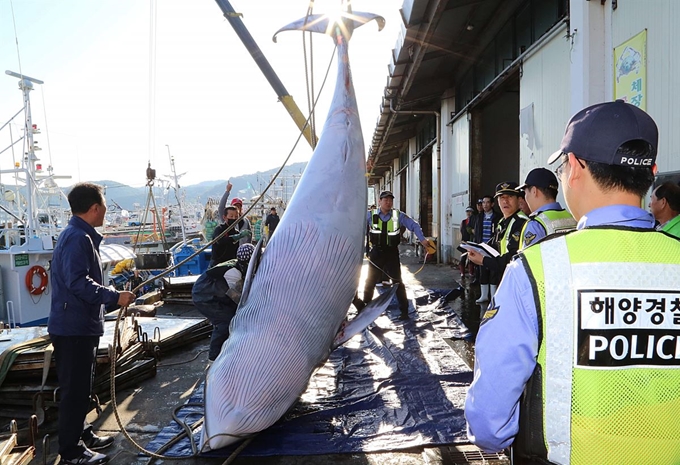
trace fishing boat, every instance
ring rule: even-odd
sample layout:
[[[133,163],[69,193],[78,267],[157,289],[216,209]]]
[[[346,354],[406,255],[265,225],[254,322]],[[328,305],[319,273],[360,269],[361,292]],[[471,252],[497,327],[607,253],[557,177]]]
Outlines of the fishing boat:
[[[51,284],[50,265],[55,242],[61,226],[65,225],[65,218],[57,216],[45,194],[45,189],[53,194],[57,193],[55,177],[50,167],[46,176],[42,171],[42,165],[36,154],[39,149],[33,137],[41,132],[33,122],[29,95],[35,84],[43,84],[40,80],[6,70],[7,75],[19,78],[19,88],[23,95],[23,106],[0,129],[9,128],[10,143],[0,154],[10,150],[14,156],[10,167],[0,166],[0,174],[3,180],[10,178],[14,189],[8,188],[4,182],[0,216],[0,321],[19,326],[28,326],[46,323],[49,312]],[[20,114],[23,119],[23,134],[15,137],[11,132],[11,124]]]

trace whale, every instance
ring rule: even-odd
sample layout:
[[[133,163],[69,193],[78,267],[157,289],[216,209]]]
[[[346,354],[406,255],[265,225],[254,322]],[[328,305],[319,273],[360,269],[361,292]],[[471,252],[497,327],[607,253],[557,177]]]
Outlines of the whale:
[[[332,100],[320,138],[287,208],[264,250],[259,246],[250,261],[238,309],[230,325],[230,335],[206,375],[204,397],[204,421],[199,449],[204,452],[224,447],[256,434],[277,422],[297,401],[306,388],[312,375],[328,358],[333,349],[366,326],[385,309],[394,293],[394,289],[373,301],[348,325],[347,314],[358,287],[363,257],[366,230],[367,192],[365,150],[349,62],[348,43],[354,29],[372,20],[382,29],[385,21],[381,16],[363,12],[347,12],[336,21],[324,15],[311,15],[281,28],[275,35],[288,29],[326,33],[335,41],[337,57],[337,78]]]

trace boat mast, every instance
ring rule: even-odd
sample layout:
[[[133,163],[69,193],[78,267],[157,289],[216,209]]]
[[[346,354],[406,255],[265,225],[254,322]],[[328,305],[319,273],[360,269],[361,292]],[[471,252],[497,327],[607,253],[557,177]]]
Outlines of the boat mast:
[[[183,210],[182,205],[182,201],[179,195],[179,190],[178,177],[176,172],[174,159],[170,153],[170,149],[168,144],[166,144],[170,161],[172,176],[174,184],[175,195],[178,203],[180,215],[180,222],[182,235],[182,239],[184,244],[187,242],[186,235]]]
[[[33,88],[33,83],[38,84],[43,84],[43,81],[29,77],[25,75],[6,70],[6,74],[20,79],[19,86],[23,94],[25,118],[24,134],[26,138],[26,143],[27,149],[22,160],[22,167],[15,166],[13,170],[2,171],[16,174],[24,173],[26,177],[27,200],[26,219],[25,229],[27,238],[37,235],[36,225],[38,224],[36,191],[37,189],[35,163],[38,160],[35,154],[36,148],[32,135],[38,130],[33,126],[29,93]]]

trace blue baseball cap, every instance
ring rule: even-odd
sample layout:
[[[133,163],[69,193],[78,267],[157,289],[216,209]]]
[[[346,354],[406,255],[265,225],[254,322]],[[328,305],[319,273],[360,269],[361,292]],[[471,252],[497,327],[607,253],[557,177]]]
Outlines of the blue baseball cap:
[[[523,191],[527,187],[533,186],[545,188],[551,188],[557,190],[558,188],[558,182],[554,173],[546,168],[535,168],[529,172],[524,183],[515,189],[519,191]]]
[[[611,165],[650,167],[654,165],[657,153],[658,141],[658,128],[653,119],[641,109],[622,100],[611,102],[600,103],[586,108],[575,114],[568,123],[559,150],[551,155],[547,164],[551,164],[558,160],[563,153],[573,153],[579,158],[590,161]],[[646,142],[651,146],[650,156],[643,158],[617,154],[618,150],[624,143],[637,140]]]

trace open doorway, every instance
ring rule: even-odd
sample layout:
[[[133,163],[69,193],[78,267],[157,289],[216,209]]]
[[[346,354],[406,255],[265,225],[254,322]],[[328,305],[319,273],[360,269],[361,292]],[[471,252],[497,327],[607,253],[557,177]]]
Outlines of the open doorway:
[[[471,121],[470,171],[471,175],[470,184],[472,194],[471,198],[479,198],[485,195],[493,195],[497,184],[504,181],[514,181],[519,183],[520,140],[519,131],[519,72],[501,84],[470,111]]]
[[[426,152],[421,155],[419,159],[420,167],[420,193],[419,191],[420,206],[419,210],[420,214],[419,222],[426,237],[432,236],[432,208],[433,204],[432,193],[432,151],[430,147]]]

